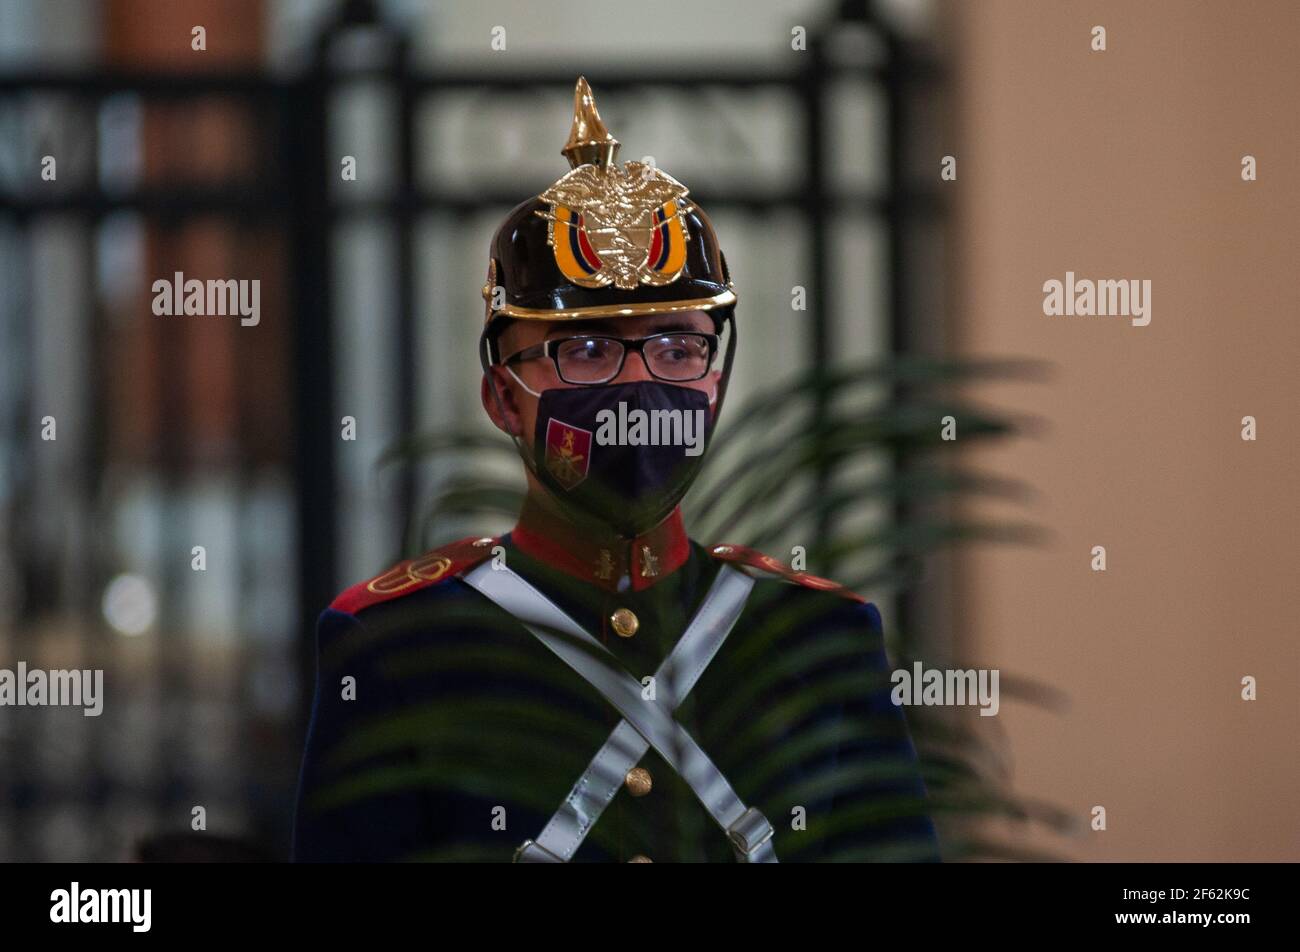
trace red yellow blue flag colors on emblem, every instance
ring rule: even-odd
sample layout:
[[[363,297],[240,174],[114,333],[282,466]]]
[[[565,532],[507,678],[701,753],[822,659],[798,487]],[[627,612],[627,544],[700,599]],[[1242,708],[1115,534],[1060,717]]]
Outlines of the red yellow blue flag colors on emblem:
[[[581,286],[596,287],[611,283],[611,278],[605,276],[612,271],[595,248],[587,231],[587,217],[561,204],[554,204],[551,213],[552,229],[550,237],[557,267],[567,279]],[[640,283],[652,284],[667,283],[681,273],[686,260],[686,229],[680,213],[681,205],[674,200],[648,211],[644,228],[649,237],[642,261],[631,263]]]

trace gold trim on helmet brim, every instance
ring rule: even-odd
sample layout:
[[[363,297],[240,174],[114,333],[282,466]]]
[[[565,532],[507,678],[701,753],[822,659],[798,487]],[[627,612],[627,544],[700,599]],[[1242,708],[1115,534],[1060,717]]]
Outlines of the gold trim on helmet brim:
[[[711,297],[665,302],[644,302],[621,305],[603,305],[566,309],[550,309],[526,308],[507,304],[489,313],[488,320],[498,316],[503,316],[527,320],[576,320],[606,317],[635,316],[663,313],[672,313],[691,310],[705,310],[734,304],[737,300],[735,292],[729,289]]]

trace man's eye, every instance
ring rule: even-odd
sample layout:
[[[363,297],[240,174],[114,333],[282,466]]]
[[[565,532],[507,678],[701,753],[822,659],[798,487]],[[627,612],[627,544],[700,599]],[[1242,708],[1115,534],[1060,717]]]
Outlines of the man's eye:
[[[610,350],[606,341],[580,341],[563,348],[562,355],[566,360],[573,360],[581,362],[601,361],[609,358]]]
[[[652,346],[656,357],[670,361],[681,361],[693,359],[702,356],[704,351],[694,340],[677,337],[667,337],[656,340]]]

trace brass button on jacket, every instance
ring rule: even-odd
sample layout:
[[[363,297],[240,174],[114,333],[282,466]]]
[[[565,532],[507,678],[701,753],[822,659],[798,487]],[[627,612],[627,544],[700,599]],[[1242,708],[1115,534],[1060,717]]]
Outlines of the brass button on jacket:
[[[634,636],[639,627],[639,621],[637,617],[629,608],[618,608],[610,615],[610,621],[614,630],[620,637],[627,638]]]
[[[625,775],[625,785],[631,796],[640,797],[647,795],[652,790],[652,777],[649,771],[640,767],[634,767]]]

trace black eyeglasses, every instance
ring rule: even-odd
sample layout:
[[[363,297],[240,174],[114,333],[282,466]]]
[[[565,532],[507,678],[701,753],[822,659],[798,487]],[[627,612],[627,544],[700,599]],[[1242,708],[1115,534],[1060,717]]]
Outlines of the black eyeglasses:
[[[621,373],[629,351],[639,351],[652,377],[669,382],[684,382],[701,379],[708,373],[717,352],[719,335],[699,332],[668,332],[637,339],[628,339],[599,335],[549,339],[519,351],[504,360],[505,365],[546,356],[553,361],[558,376],[563,382],[579,385],[602,384],[614,379]]]

